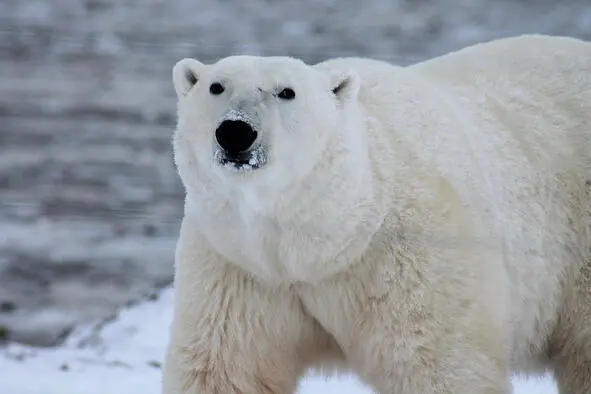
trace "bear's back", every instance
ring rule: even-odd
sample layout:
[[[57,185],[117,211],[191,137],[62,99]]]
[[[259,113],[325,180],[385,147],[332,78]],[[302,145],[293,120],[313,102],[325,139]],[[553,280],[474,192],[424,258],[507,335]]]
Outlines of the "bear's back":
[[[409,66],[409,68],[424,75],[457,84],[464,84],[497,83],[503,79],[508,79],[515,83],[531,84],[535,82],[540,86],[558,86],[575,81],[588,88],[591,83],[591,43],[568,37],[556,37],[540,35],[523,35],[523,36],[500,39],[475,45]]]

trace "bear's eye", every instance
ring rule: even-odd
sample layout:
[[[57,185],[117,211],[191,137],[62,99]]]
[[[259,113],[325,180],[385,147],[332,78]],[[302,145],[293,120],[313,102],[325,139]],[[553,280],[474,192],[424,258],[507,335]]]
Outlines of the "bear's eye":
[[[279,92],[278,97],[285,100],[291,100],[295,98],[295,92],[293,89],[289,88],[285,88]]]
[[[223,93],[225,89],[223,85],[222,84],[218,82],[215,82],[210,85],[209,90],[212,95],[219,95]]]

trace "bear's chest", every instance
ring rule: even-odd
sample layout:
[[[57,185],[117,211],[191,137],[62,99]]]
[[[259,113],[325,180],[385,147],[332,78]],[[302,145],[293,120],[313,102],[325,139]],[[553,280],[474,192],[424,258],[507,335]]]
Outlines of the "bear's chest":
[[[225,212],[205,220],[211,225],[202,227],[205,235],[214,248],[229,261],[241,267],[257,277],[267,281],[283,280],[298,275],[294,270],[293,266],[305,264],[312,259],[314,253],[311,249],[306,253],[302,253],[305,242],[306,234],[291,227],[282,226],[274,220],[256,215],[241,216],[233,212]]]
[[[314,216],[305,220],[301,218],[284,219],[253,209],[249,209],[226,205],[223,209],[197,208],[193,210],[198,217],[200,230],[216,251],[230,262],[241,267],[261,280],[277,283],[279,282],[312,281],[329,274],[336,269],[335,259],[350,243],[350,238],[358,233],[352,224],[345,221],[343,217],[330,217]]]

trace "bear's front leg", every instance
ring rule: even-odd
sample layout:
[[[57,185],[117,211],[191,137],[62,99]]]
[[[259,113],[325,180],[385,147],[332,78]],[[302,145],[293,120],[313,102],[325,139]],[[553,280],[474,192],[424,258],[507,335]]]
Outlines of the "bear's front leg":
[[[512,392],[510,365],[510,353],[508,347],[510,331],[506,310],[508,292],[500,262],[480,251],[455,250],[447,245],[436,249],[430,245],[415,249],[397,248],[396,241],[380,242],[364,259],[349,270],[314,286],[307,286],[302,292],[302,299],[307,309],[339,343],[352,369],[379,394],[508,394]]]
[[[288,288],[270,288],[256,281],[241,269],[224,261],[209,246],[185,217],[177,249],[175,280],[175,309],[170,341],[164,366],[163,394],[285,394],[295,392],[299,378],[308,366],[322,356],[321,352],[330,351],[335,345],[315,321],[304,313],[300,302]]]

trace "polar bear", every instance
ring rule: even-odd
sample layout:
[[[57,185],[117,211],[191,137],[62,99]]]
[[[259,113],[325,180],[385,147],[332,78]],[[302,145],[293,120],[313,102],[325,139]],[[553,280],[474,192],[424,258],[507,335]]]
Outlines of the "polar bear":
[[[186,189],[185,211],[175,257],[175,308],[163,379],[164,394],[255,393],[294,393],[300,377],[309,369],[353,371],[376,392],[406,394],[511,394],[511,374],[554,371],[561,394],[591,394],[591,44],[576,39],[530,35],[487,42],[405,68],[362,58],[338,58],[311,66],[290,57],[231,56],[208,66],[194,59],[181,59],[173,69],[174,86],[178,97],[178,124],[173,140],[176,167]]]

